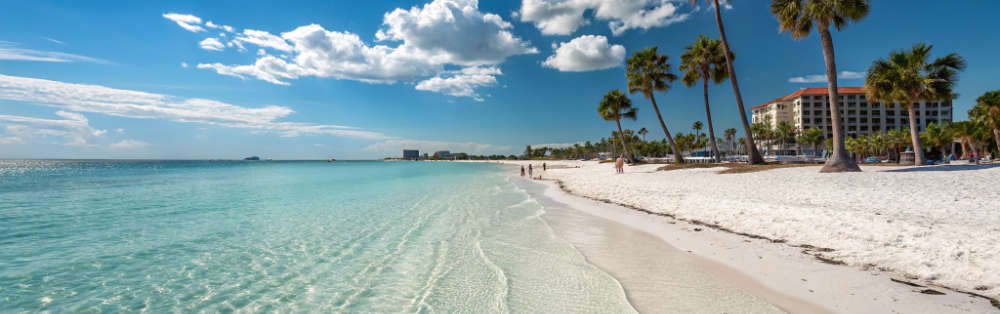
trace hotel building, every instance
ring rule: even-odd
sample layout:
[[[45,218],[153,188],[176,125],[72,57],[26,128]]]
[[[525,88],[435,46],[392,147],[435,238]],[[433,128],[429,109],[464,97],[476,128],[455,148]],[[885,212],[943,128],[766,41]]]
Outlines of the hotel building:
[[[806,88],[764,104],[751,108],[753,124],[768,121],[773,128],[781,121],[786,121],[794,126],[799,132],[816,127],[823,127],[827,138],[832,136],[831,118],[828,101],[828,88]],[[896,103],[868,102],[862,87],[840,87],[838,92],[841,126],[845,136],[856,137],[903,127],[909,127],[908,110]],[[914,104],[919,131],[923,131],[929,123],[939,124],[952,121],[952,101],[919,101]]]

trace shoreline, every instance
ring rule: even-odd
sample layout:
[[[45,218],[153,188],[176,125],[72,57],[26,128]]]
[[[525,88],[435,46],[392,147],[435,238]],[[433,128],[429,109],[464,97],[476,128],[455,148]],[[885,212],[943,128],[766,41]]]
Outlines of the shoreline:
[[[956,312],[996,312],[998,308],[995,300],[989,296],[935,284],[921,284],[894,271],[880,270],[876,267],[859,268],[823,254],[832,250],[805,244],[792,244],[764,236],[741,232],[719,225],[686,218],[679,218],[669,213],[657,212],[637,206],[575,193],[564,186],[562,180],[547,179],[542,181],[530,180],[546,186],[545,196],[587,214],[614,222],[656,237],[668,245],[732,269],[756,282],[742,285],[753,290],[753,284],[759,284],[775,293],[764,298],[773,304],[797,312],[816,312],[815,310],[799,311],[788,305],[790,300],[799,300],[835,312],[883,312],[891,310],[908,313],[919,312],[933,313]],[[574,169],[556,162],[550,162],[554,169]]]

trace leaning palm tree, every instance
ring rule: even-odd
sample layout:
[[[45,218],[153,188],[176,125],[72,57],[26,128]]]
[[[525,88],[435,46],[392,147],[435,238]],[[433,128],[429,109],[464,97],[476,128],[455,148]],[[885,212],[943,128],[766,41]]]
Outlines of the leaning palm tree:
[[[955,137],[959,138],[960,143],[962,147],[962,157],[968,157],[970,151],[975,156],[979,156],[976,140],[977,136],[981,133],[980,126],[971,121],[961,121],[950,124],[949,128]]]
[[[602,118],[607,121],[615,121],[618,129],[617,133],[621,141],[623,151],[627,159],[630,163],[634,162],[632,155],[625,140],[625,136],[620,123],[621,119],[627,119],[636,120],[637,116],[637,109],[632,107],[631,100],[619,90],[615,89],[607,93],[599,104],[597,111]]]
[[[720,0],[703,0],[706,2],[711,2],[715,10],[715,17],[720,34],[723,51],[728,52],[724,54],[726,60],[727,72],[731,82],[736,100],[745,136],[743,143],[747,152],[749,164],[763,164],[766,162],[757,148],[750,124],[746,115],[746,111],[740,91],[736,74],[733,64],[733,56],[731,47],[728,42],[724,26],[721,15]],[[692,4],[696,3],[700,0],[688,0]]]
[[[969,117],[974,121],[982,126],[991,130],[998,149],[1000,151],[1000,90],[997,90],[988,92],[977,98],[977,103],[973,109],[969,111]]]
[[[869,0],[772,0],[771,11],[779,21],[781,31],[790,33],[793,38],[800,39],[808,36],[814,25],[820,34],[824,57],[826,65],[826,70],[833,137],[833,155],[820,172],[840,172],[861,171],[859,167],[851,160],[844,149],[844,136],[842,132],[838,100],[837,73],[833,44],[830,29],[831,24],[840,31],[850,20],[856,21],[865,17],[869,10]]]
[[[672,148],[675,162],[680,163],[684,162],[681,152],[669,132],[664,122],[654,96],[655,91],[664,92],[671,88],[670,82],[676,80],[677,76],[670,72],[670,65],[667,61],[669,56],[662,54],[657,54],[658,47],[654,46],[633,53],[626,63],[626,77],[628,81],[628,89],[630,93],[634,93],[641,92],[652,104],[662,129]]]
[[[965,68],[965,62],[963,58],[953,53],[937,59],[932,62],[928,60],[932,46],[923,44],[918,44],[908,51],[897,51],[890,53],[888,59],[876,60],[869,69],[866,78],[866,91],[869,101],[896,102],[908,108],[909,123],[916,165],[923,165],[925,158],[920,139],[915,106],[912,105],[919,100],[931,101],[936,100],[941,101],[950,100],[956,97],[953,88],[958,79],[958,72]]]
[[[687,87],[691,87],[701,81],[702,83],[709,137],[711,141],[711,148],[716,162],[721,162],[721,158],[715,138],[709,103],[708,85],[710,80],[716,84],[722,83],[729,76],[726,66],[726,57],[720,41],[709,38],[703,35],[699,35],[698,39],[685,48],[685,52],[681,57],[681,63],[678,70],[685,71],[682,81]]]

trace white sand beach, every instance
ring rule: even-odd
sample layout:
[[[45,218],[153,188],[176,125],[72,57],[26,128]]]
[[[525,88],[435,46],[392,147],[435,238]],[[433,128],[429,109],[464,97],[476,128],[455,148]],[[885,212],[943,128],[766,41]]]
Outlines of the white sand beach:
[[[626,174],[616,175],[612,165],[588,161],[545,161],[552,168],[540,174],[553,185],[545,194],[582,211],[652,234],[672,246],[724,265],[751,278],[773,291],[759,296],[788,310],[788,300],[803,300],[834,312],[984,312],[996,311],[988,299],[965,294],[973,293],[996,299],[1000,293],[1000,217],[997,213],[1000,202],[1000,188],[995,183],[1000,167],[965,165],[925,167],[864,167],[864,173],[820,174],[817,167],[788,168],[741,174],[717,174],[720,168],[655,171],[660,165],[626,166]],[[541,161],[504,161],[513,164],[531,164],[540,167]],[[562,189],[584,198],[563,193],[552,182],[562,183]],[[626,207],[592,201],[596,199],[622,205]],[[919,285],[914,287],[891,279]]]

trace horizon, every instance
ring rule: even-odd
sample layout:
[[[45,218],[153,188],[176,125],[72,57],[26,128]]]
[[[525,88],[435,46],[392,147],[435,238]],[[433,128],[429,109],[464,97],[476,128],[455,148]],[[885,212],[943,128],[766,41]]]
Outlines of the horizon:
[[[525,147],[555,147],[606,138],[615,127],[596,115],[597,104],[608,90],[625,88],[623,61],[633,52],[654,45],[668,55],[675,75],[684,48],[700,34],[719,38],[712,10],[670,0],[643,14],[657,14],[657,18],[635,22],[640,13],[597,15],[594,7],[571,13],[569,19],[523,8],[520,1],[429,0],[370,3],[253,3],[253,10],[196,1],[148,4],[124,2],[94,4],[49,2],[9,3],[0,30],[0,159],[141,160],[181,160],[238,159],[254,155],[281,160],[374,160],[401,155],[403,149],[412,148],[429,153],[440,150],[480,155],[521,153]],[[1000,44],[986,39],[1000,24],[989,16],[995,5],[984,0],[956,3],[925,2],[902,7],[883,2],[873,3],[868,17],[833,33],[841,87],[862,86],[864,73],[872,61],[920,42],[934,45],[933,58],[958,52],[970,65],[960,75],[954,107],[954,121],[965,120],[977,97],[994,88],[991,77],[1000,70],[991,57]],[[825,87],[824,64],[817,33],[798,41],[778,31],[778,23],[765,6],[737,2],[727,5],[723,11],[746,110],[804,88]],[[668,92],[655,94],[671,133],[691,133],[691,123],[705,120],[701,86],[687,88],[678,80]],[[715,132],[734,127],[742,134],[731,86],[727,82],[709,86]],[[637,93],[629,95],[639,114],[638,121],[623,121],[623,129],[648,128],[651,141],[664,138],[649,102]],[[434,19],[445,12],[455,19]],[[338,43],[338,51],[320,43]],[[415,28],[416,21],[431,23]]]

